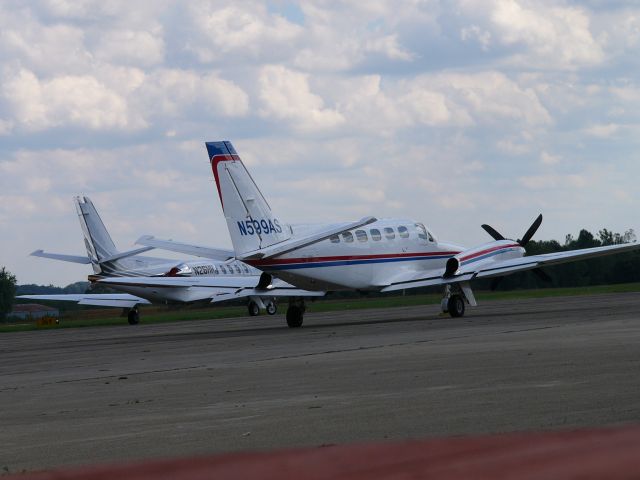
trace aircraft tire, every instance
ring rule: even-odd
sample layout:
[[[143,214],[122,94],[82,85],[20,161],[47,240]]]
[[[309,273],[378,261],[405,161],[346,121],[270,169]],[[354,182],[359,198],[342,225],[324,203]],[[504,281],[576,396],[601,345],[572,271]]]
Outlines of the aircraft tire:
[[[267,314],[272,315],[276,314],[277,312],[277,304],[273,301],[271,301],[266,304],[266,310]]]
[[[258,316],[260,312],[260,308],[256,302],[250,301],[248,304],[248,312],[250,316]]]
[[[287,324],[290,328],[298,328],[302,326],[303,322],[304,310],[300,307],[296,305],[290,305],[287,310],[286,314],[286,318]]]
[[[139,317],[139,313],[137,309],[132,309],[127,313],[128,323],[131,325],[135,325],[139,324],[140,319]]]
[[[452,295],[448,301],[448,311],[451,317],[455,318],[464,316],[465,310],[465,305],[463,297],[460,295]]]

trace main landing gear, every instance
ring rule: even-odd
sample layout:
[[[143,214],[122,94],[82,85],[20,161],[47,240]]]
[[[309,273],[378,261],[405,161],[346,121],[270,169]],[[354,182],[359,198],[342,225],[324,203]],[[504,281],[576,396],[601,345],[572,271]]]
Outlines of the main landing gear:
[[[250,300],[247,306],[249,315],[252,316],[256,316],[260,314],[260,309],[264,308],[268,315],[273,315],[277,313],[277,305],[274,298],[263,302],[261,298],[257,297],[254,299]]]
[[[467,303],[472,306],[477,306],[475,298],[468,282],[465,282],[460,284],[456,283],[446,285],[443,297],[441,303],[441,308],[443,313],[447,313],[454,318],[464,317],[466,304]]]
[[[139,324],[140,318],[139,312],[137,307],[133,307],[128,311],[127,315],[128,323],[131,325],[135,325]]]
[[[306,308],[305,304],[304,299],[300,298],[289,298],[289,306],[286,313],[286,317],[287,325],[291,328],[297,328],[301,327],[303,323],[303,319]]]

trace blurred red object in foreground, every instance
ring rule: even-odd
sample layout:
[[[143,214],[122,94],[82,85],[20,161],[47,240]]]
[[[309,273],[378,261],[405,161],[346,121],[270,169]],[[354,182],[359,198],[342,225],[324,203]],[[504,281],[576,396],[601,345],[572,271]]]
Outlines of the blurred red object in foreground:
[[[623,479],[640,478],[640,426],[604,429],[507,434],[500,435],[435,439],[383,444],[363,444],[320,447],[259,453],[237,453],[184,459],[152,461],[136,464],[89,467],[22,474],[14,477],[21,480],[111,479],[130,480],[263,479],[276,480],[297,479],[359,479],[363,480],[380,479],[434,478],[441,479],[530,479],[551,478],[574,479]]]

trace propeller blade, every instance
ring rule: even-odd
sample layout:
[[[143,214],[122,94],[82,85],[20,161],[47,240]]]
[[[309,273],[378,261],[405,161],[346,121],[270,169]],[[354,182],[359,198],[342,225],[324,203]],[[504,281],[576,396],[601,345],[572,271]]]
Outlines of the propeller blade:
[[[529,228],[521,240],[517,241],[523,248],[529,242],[540,226],[543,218],[541,213]]]
[[[537,268],[532,270],[532,271],[538,278],[544,282],[548,283],[552,283],[552,278],[545,272],[539,268]]]
[[[504,240],[505,238],[498,232],[493,228],[486,224],[481,225],[481,227],[493,238],[497,241]]]

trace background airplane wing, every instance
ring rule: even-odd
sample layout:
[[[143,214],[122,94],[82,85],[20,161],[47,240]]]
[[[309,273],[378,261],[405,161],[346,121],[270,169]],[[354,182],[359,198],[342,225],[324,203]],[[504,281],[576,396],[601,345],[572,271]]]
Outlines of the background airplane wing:
[[[315,297],[324,296],[326,292],[322,291],[306,291],[278,279],[274,279],[270,285],[265,288],[257,288],[259,281],[257,277],[253,276],[242,277],[230,276],[226,277],[222,276],[208,277],[115,277],[102,279],[98,282],[117,287],[147,288],[163,292],[168,299],[181,302],[191,302],[205,300],[216,302],[249,296],[262,296],[271,297],[282,296],[305,297]]]
[[[522,271],[585,259],[598,257],[640,249],[640,243],[625,244],[608,246],[528,256],[516,259],[492,262],[480,265],[469,264],[460,268],[455,275],[444,277],[445,269],[416,273],[402,274],[397,277],[388,285],[382,288],[381,292],[386,292],[414,288],[463,282],[479,278],[489,278],[503,276]]]
[[[17,296],[16,298],[23,299],[45,300],[54,301],[70,301],[75,302],[81,305],[106,306],[111,307],[132,308],[136,305],[141,304],[151,304],[148,300],[132,295],[124,294],[78,294],[24,295]]]
[[[183,243],[170,240],[162,240],[150,235],[144,235],[137,240],[135,244],[143,245],[151,247],[199,257],[207,258],[219,261],[225,261],[235,257],[233,250],[227,249],[219,249]]]

